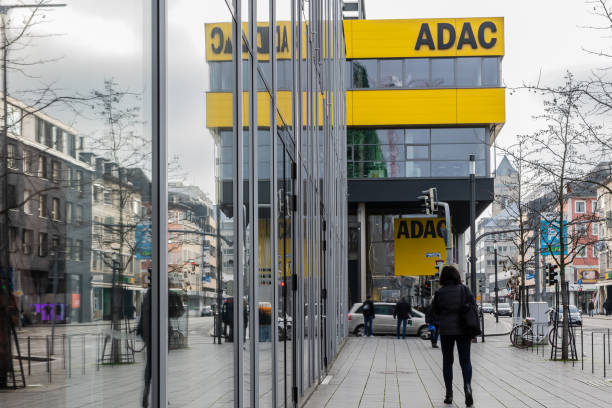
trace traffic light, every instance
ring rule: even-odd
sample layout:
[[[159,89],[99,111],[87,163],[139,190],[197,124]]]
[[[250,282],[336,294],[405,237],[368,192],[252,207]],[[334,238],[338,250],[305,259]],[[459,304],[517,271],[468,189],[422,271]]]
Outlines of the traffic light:
[[[484,278],[480,278],[479,281],[479,290],[481,294],[483,294],[485,293],[486,285],[485,286],[486,280]]]
[[[548,267],[548,275],[547,284],[550,285],[554,285],[557,281],[556,277],[559,273],[555,270],[559,267],[556,265],[549,264]]]
[[[428,281],[426,281],[423,286],[423,296],[426,297],[430,297],[431,295],[431,283]]]
[[[416,197],[420,200],[423,200],[423,203],[421,205],[424,210],[426,214],[435,214],[437,211],[437,188],[431,188],[421,191],[423,195]]]
[[[420,292],[421,287],[419,286],[415,286],[414,289],[414,296],[418,297],[421,296],[421,290]]]

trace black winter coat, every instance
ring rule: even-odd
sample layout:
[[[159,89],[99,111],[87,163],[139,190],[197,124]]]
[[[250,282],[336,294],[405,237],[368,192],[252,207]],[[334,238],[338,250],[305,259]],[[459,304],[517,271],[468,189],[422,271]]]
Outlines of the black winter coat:
[[[447,284],[439,289],[434,295],[433,306],[433,316],[439,328],[440,335],[467,335],[462,325],[460,317],[464,310],[461,300],[463,287],[466,291],[465,294],[466,296],[465,303],[471,302],[476,305],[475,299],[469,288],[461,284],[456,285],[452,284]]]
[[[363,305],[362,310],[364,317],[371,317],[375,318],[374,304],[372,300],[366,300]],[[366,305],[368,305],[367,309]]]
[[[407,319],[407,318],[411,317],[412,313],[412,309],[409,303],[399,301],[395,306],[393,314],[394,318],[396,317],[401,320]]]

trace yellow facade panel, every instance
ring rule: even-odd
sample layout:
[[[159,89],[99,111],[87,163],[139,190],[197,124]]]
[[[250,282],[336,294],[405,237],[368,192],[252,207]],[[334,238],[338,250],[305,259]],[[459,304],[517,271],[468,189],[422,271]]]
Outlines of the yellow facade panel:
[[[457,89],[457,122],[461,124],[500,124],[505,122],[505,88],[486,88],[482,89]]]
[[[347,126],[399,126],[485,124],[504,123],[505,119],[505,88],[484,88],[482,89],[442,89],[420,90],[355,90],[347,92]]]
[[[346,40],[347,59],[370,58],[448,57],[465,56],[504,56],[504,19],[500,17],[487,18],[441,19],[383,20],[344,20]]]
[[[233,112],[232,107],[232,93],[226,92],[210,92],[206,94],[206,126],[210,128],[231,128]],[[278,126],[292,126],[292,104],[290,91],[278,91],[277,96],[277,122]],[[270,127],[270,102],[269,93],[265,92],[258,92],[258,126],[265,127]],[[243,123],[245,127],[249,125],[248,98],[248,92],[243,92]],[[318,104],[319,102],[319,125],[323,124],[323,96],[319,95]],[[306,94],[303,92],[303,123],[307,124],[306,111]]]
[[[452,124],[456,123],[456,89],[420,90],[395,90],[357,91],[347,91],[347,97],[349,104],[347,126],[390,126]]]

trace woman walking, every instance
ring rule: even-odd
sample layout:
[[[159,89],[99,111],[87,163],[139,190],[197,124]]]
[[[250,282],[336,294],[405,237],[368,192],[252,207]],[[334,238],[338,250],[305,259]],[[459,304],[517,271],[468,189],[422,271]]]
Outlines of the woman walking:
[[[473,401],[471,384],[472,370],[470,357],[471,337],[464,323],[466,310],[470,305],[476,307],[475,299],[470,290],[462,284],[459,272],[454,266],[445,266],[440,275],[440,283],[441,287],[435,294],[433,302],[433,313],[438,325],[441,343],[441,348],[443,356],[443,375],[446,389],[445,404],[451,404],[453,397],[452,378],[453,374],[454,348],[456,343],[463,377],[466,407],[472,407]]]

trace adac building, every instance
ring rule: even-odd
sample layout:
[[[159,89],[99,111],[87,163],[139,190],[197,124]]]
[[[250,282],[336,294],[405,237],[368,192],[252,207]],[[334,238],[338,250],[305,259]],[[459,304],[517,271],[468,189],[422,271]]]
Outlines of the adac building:
[[[504,18],[463,18],[457,19],[371,20],[348,20],[344,22],[347,65],[347,156],[349,223],[349,302],[359,301],[369,294],[376,300],[393,300],[399,296],[413,295],[411,288],[417,284],[416,278],[397,276],[434,274],[435,270],[397,270],[394,264],[394,218],[409,217],[422,211],[418,197],[428,188],[437,187],[438,199],[449,203],[452,221],[453,261],[465,272],[467,260],[463,249],[470,236],[463,237],[469,227],[470,179],[469,155],[475,155],[476,193],[476,215],[480,214],[494,199],[492,147],[505,121],[505,91],[501,79],[501,64],[504,54]]]

